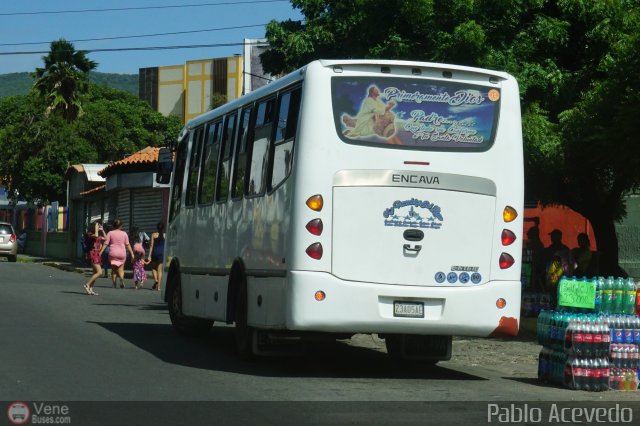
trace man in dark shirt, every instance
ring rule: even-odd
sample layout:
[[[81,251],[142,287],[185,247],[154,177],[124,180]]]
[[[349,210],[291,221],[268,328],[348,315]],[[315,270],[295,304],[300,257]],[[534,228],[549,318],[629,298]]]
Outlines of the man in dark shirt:
[[[550,259],[558,252],[570,251],[568,247],[562,243],[562,233],[559,229],[555,229],[549,233],[551,239],[551,243],[546,249],[548,259]]]

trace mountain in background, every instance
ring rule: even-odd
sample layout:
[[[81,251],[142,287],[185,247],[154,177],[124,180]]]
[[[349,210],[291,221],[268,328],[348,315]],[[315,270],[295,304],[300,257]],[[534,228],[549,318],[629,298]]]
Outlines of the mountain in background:
[[[139,94],[138,89],[139,78],[137,74],[120,74],[110,73],[90,72],[90,81],[96,84],[103,85],[129,92],[136,96]],[[33,84],[33,80],[31,73],[25,72],[20,73],[0,74],[0,97],[4,97],[18,95],[24,95],[29,91]]]

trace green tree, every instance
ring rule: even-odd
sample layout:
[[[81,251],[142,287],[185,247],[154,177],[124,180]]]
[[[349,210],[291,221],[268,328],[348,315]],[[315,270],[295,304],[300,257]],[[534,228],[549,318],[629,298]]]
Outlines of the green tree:
[[[549,204],[564,204],[583,215],[592,223],[601,257],[601,272],[609,274],[621,273],[618,266],[618,244],[614,223],[625,216],[625,196],[640,186],[640,144],[636,143],[634,122],[640,103],[640,80],[638,76],[640,20],[640,4],[635,0],[416,0],[410,2],[399,0],[291,0],[293,7],[300,10],[304,17],[303,21],[272,21],[267,26],[266,37],[273,48],[261,55],[264,70],[274,75],[291,71],[314,59],[327,58],[384,58],[446,62],[504,70],[514,75],[519,81],[522,101],[527,199]]]
[[[34,86],[39,93],[44,98],[49,110],[59,114],[69,122],[75,119],[82,113],[81,96],[88,91],[88,73],[97,67],[97,63],[88,59],[85,52],[75,50],[74,45],[64,39],[51,42],[49,55],[43,57],[44,68],[36,68],[34,75],[36,79]]]
[[[0,150],[2,157],[0,164],[0,176],[6,176],[10,198],[27,200],[42,204],[51,201],[63,201],[66,188],[64,180],[64,175],[69,163],[95,162],[97,158],[95,151],[89,142],[78,137],[71,126],[61,117],[55,114],[42,114],[45,106],[39,97],[32,93],[28,95],[11,97],[0,100]]]
[[[64,201],[66,192],[64,176],[69,164],[88,163],[104,163],[121,159],[127,154],[131,154],[147,146],[161,146],[167,138],[176,139],[181,127],[180,121],[177,117],[166,118],[132,95],[122,91],[92,85],[85,99],[85,113],[75,121],[69,122],[57,114],[43,114],[47,106],[43,99],[34,92],[24,96],[17,96],[0,99],[0,150],[2,157],[0,164],[0,176],[5,177],[11,199],[24,199],[42,204],[51,201]]]
[[[174,116],[166,117],[150,108],[145,102],[126,92],[101,86],[92,85],[87,97],[84,114],[76,121],[76,129],[79,136],[92,143],[101,162],[117,161],[147,146],[162,146],[167,138],[176,139],[182,126],[180,119]]]

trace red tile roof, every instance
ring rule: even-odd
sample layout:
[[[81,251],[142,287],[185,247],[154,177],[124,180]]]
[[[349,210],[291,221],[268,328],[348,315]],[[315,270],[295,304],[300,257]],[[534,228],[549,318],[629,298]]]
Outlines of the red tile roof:
[[[97,174],[103,177],[109,176],[119,170],[127,170],[142,165],[151,165],[157,163],[158,159],[158,155],[160,148],[156,147],[147,147],[123,159],[111,163]]]

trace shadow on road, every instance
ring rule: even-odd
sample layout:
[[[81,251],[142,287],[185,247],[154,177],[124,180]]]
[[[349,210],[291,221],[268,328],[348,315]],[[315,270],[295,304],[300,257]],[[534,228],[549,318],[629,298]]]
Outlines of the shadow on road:
[[[67,294],[80,295],[84,297],[88,296],[87,295],[82,288],[77,291],[61,291],[58,293]]]
[[[506,377],[502,377],[503,379],[510,380],[530,385],[535,386],[542,388],[548,388],[565,389],[561,386],[555,385],[554,384],[546,383],[535,377],[522,378]]]
[[[142,310],[155,311],[165,311],[168,316],[167,304],[165,303],[155,303],[157,304],[140,306],[138,307]]]
[[[91,322],[117,335],[139,348],[148,352],[167,363],[206,370],[226,371],[235,373],[271,377],[358,378],[393,378],[431,380],[487,380],[483,378],[440,366],[404,366],[393,363],[386,354],[375,349],[350,345],[345,341],[314,343],[304,356],[261,357],[250,362],[239,359],[235,351],[234,328],[225,326],[214,326],[207,336],[200,338],[177,335],[170,324],[113,323]]]

